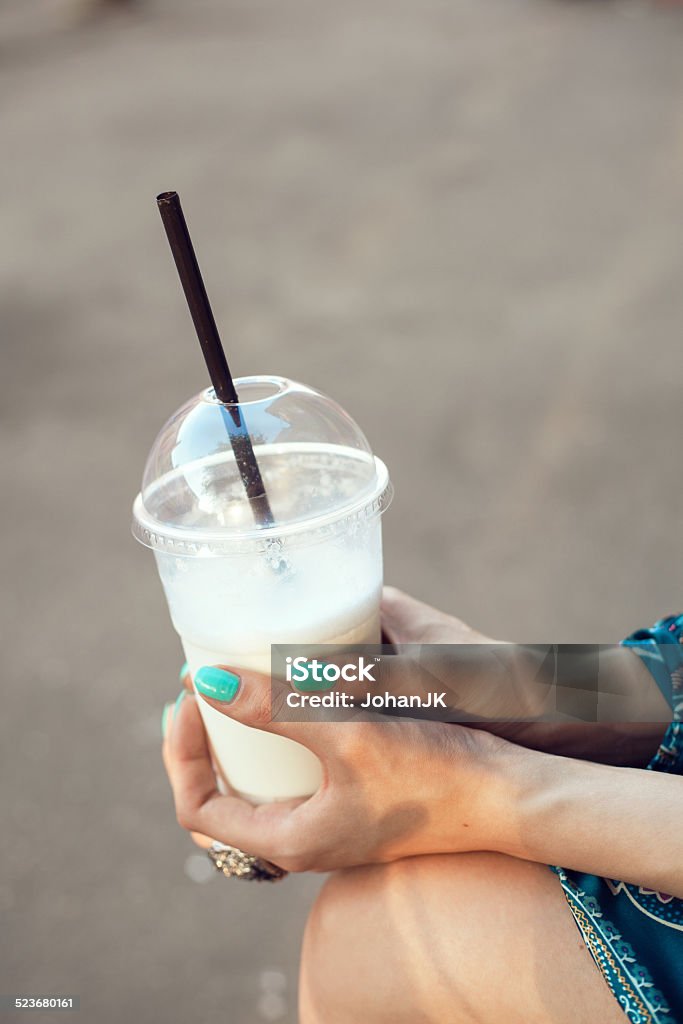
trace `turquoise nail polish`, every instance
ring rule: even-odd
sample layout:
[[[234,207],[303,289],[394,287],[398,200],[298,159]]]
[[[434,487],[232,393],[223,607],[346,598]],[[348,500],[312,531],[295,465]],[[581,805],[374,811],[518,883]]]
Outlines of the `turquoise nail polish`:
[[[331,681],[325,678],[315,679],[312,674],[312,670],[308,664],[309,671],[308,678],[304,680],[297,680],[293,683],[298,691],[307,692],[328,690],[332,688],[336,685],[336,681]],[[318,669],[317,674],[321,676],[328,663],[317,660]]]
[[[212,666],[203,666],[197,672],[194,679],[194,683],[198,691],[205,696],[220,701],[227,703],[231,702],[236,695],[240,684],[240,677],[232,672]]]
[[[161,722],[161,726],[162,738],[165,739],[167,734],[168,720],[169,713],[173,705],[170,702],[165,704],[162,713]]]
[[[181,667],[179,674],[179,680],[182,682],[185,676],[189,670],[189,666],[186,660]]]

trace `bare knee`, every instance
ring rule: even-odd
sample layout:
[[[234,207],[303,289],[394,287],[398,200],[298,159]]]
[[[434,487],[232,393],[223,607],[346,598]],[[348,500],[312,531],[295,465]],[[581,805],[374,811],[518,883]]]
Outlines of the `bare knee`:
[[[303,943],[300,985],[300,1024],[344,1024],[360,1020],[376,1023],[399,1019],[391,1012],[392,994],[382,992],[382,971],[376,971],[377,958],[388,958],[391,941],[387,941],[386,924],[382,919],[381,906],[386,896],[393,865],[387,866],[369,866],[337,872],[328,879],[318,896],[308,919]],[[383,1013],[383,993],[387,1012]]]
[[[312,910],[305,933],[301,969],[301,1024],[430,1024],[486,1024],[504,1019],[532,1024],[587,1024],[597,1019],[607,1022],[623,1020],[623,1015],[594,966],[574,924],[558,883],[547,867],[499,855],[482,853],[416,857],[381,866],[370,866],[337,873],[324,886]]]
[[[440,929],[430,909],[423,906],[424,889],[438,885],[438,876],[454,867],[459,857],[414,857],[387,864],[352,869],[332,875],[321,891],[308,920],[303,947],[301,973],[301,1024],[356,1024],[360,1019],[368,1024],[425,1024],[432,1021],[471,1021],[464,1005],[457,1007],[457,977],[447,949],[447,929]],[[466,868],[464,857],[460,866]]]

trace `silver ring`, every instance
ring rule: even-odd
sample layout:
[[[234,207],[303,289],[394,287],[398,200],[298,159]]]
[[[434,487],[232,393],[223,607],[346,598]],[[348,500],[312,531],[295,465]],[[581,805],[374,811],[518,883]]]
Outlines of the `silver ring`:
[[[273,882],[278,881],[286,876],[289,872],[266,860],[246,853],[234,847],[214,841],[207,851],[208,856],[218,871],[226,877],[235,877],[245,880],[268,881]]]

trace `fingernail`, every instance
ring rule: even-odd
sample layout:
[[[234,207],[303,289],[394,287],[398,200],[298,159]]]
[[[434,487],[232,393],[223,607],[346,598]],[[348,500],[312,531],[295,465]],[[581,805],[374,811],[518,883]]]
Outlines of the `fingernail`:
[[[228,703],[232,701],[236,695],[240,684],[240,677],[232,672],[212,666],[204,666],[199,669],[194,678],[194,683],[198,691],[202,694],[213,699]]]
[[[328,680],[323,677],[323,672],[328,663],[317,660],[317,665],[316,674],[321,677],[317,680],[313,675],[313,669],[310,662],[306,664],[306,669],[308,673],[307,678],[302,680],[298,679],[294,680],[294,684],[297,690],[306,692],[327,690],[333,688],[336,684],[336,680]]]
[[[185,676],[189,670],[189,666],[186,660],[181,667],[179,673],[179,680],[182,682]]]
[[[167,734],[169,714],[173,706],[171,702],[165,704],[162,712],[161,723],[162,738],[166,738]]]

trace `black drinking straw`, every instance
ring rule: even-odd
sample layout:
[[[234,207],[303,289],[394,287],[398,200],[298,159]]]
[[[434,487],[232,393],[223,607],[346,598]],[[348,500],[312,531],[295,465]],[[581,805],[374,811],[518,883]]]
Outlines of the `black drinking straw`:
[[[220,402],[235,458],[255,521],[259,526],[271,526],[274,520],[252,444],[239,404],[239,400],[229,368],[190,237],[178,194],[174,192],[164,192],[157,196],[157,203],[216,397]]]

